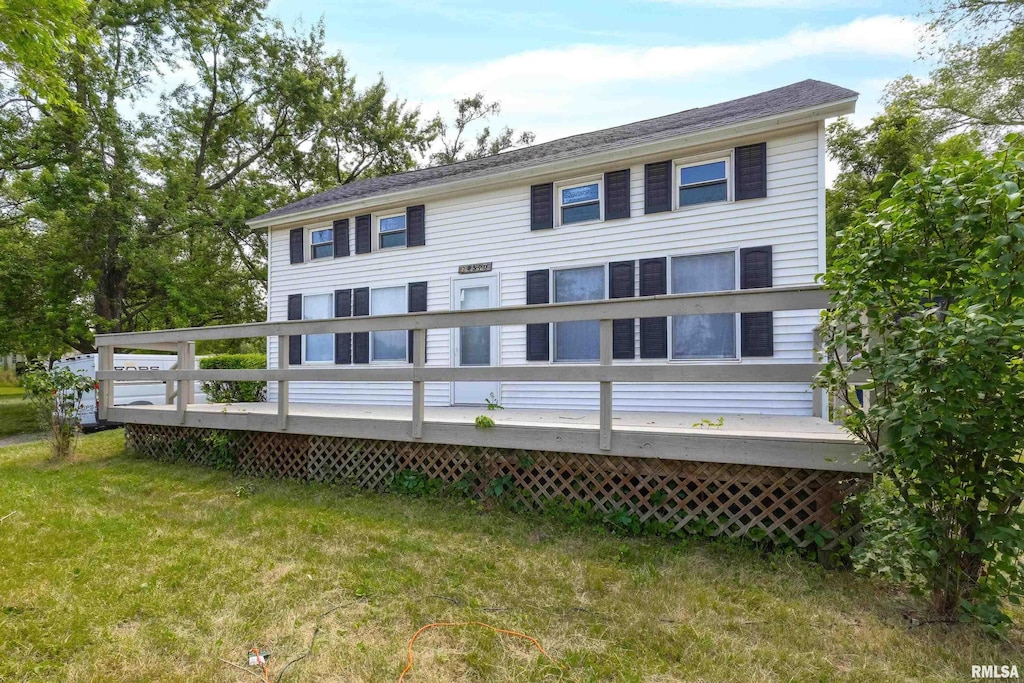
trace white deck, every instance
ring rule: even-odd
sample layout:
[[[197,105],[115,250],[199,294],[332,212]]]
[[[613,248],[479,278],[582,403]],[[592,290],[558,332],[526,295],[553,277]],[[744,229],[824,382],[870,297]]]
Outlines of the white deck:
[[[612,449],[599,449],[599,411],[506,409],[490,411],[483,407],[425,407],[423,438],[411,437],[410,407],[291,403],[285,428],[279,423],[277,403],[189,405],[183,418],[174,406],[138,406],[110,408],[109,419],[116,422],[171,425],[404,441],[416,441],[510,448],[766,465],[860,472],[869,471],[867,464],[857,460],[864,447],[838,426],[817,417],[641,412],[614,412],[612,422]],[[474,419],[482,414],[494,420],[495,428],[476,428]],[[724,417],[722,427],[707,426],[702,420],[715,422]]]

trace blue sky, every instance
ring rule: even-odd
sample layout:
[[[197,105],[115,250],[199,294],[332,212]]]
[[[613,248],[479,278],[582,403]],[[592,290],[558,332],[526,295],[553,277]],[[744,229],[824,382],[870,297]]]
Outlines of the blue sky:
[[[925,75],[928,65],[918,60],[922,5],[916,2],[863,0],[644,0],[609,2],[515,0],[501,3],[472,0],[350,0],[330,4],[308,0],[271,0],[269,13],[289,23],[325,20],[329,47],[344,52],[360,83],[369,83],[381,72],[397,95],[422,106],[424,114],[449,113],[451,99],[481,91],[504,105],[500,123],[536,132],[539,142],[739,97],[811,77],[832,82],[861,92],[856,121],[863,122],[879,110],[878,102],[886,82],[907,73]]]

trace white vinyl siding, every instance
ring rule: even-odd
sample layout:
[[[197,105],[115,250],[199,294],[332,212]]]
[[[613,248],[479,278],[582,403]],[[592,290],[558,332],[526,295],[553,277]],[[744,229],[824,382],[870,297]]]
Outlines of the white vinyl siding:
[[[771,244],[775,286],[814,284],[820,258],[818,228],[820,200],[818,132],[814,124],[767,140],[768,197],[760,200],[702,204],[680,211],[643,215],[643,163],[610,162],[604,170],[631,169],[631,218],[610,224],[602,221],[576,224],[565,230],[530,231],[530,180],[503,188],[426,201],[426,246],[290,265],[287,227],[272,229],[269,250],[270,269],[269,320],[285,320],[288,294],[322,291],[325,281],[335,288],[406,286],[410,282],[427,281],[428,311],[451,309],[451,286],[459,265],[491,261],[499,283],[499,306],[524,305],[527,270],[579,268],[621,260],[705,254]],[[811,415],[811,387],[805,384],[614,384],[614,409],[634,410]],[[290,398],[298,402],[410,405],[411,383],[290,383]],[[598,408],[598,384],[503,382],[499,401],[508,408]],[[812,362],[812,331],[818,320],[818,311],[795,311],[774,313],[774,357],[688,362],[741,364]],[[500,365],[525,365],[525,326],[501,327],[498,355]],[[427,366],[448,366],[451,361],[449,330],[429,330],[427,336]],[[428,405],[449,405],[450,383],[426,383]],[[659,365],[669,360],[615,360],[615,365]],[[268,344],[270,367],[276,366],[276,340]],[[276,400],[276,384],[268,383],[268,401]],[[661,158],[685,159],[685,150]]]

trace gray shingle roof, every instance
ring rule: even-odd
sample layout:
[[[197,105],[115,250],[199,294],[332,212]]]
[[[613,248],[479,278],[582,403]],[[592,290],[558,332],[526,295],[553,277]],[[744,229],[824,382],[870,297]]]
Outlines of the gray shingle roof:
[[[475,178],[618,148],[625,147],[782,114],[856,97],[858,93],[829,83],[813,80],[804,81],[742,98],[593,132],[581,134],[477,159],[352,182],[299,200],[273,210],[252,220],[275,218],[381,194],[435,185],[456,180]]]

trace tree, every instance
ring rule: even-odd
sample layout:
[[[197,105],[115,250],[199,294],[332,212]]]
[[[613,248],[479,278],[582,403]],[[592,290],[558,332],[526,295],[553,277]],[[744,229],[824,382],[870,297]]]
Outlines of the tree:
[[[839,165],[840,171],[831,187],[826,190],[826,243],[829,263],[834,257],[837,234],[851,223],[858,208],[876,192],[882,198],[888,197],[895,182],[903,174],[937,159],[957,158],[980,147],[982,137],[972,129],[950,134],[945,123],[923,112],[917,104],[902,93],[906,78],[891,85],[885,109],[866,126],[859,128],[846,119],[839,119],[827,128],[827,152]]]
[[[55,104],[69,104],[67,87],[60,74],[61,57],[75,41],[86,42],[91,38],[87,30],[83,30],[80,20],[85,13],[85,0],[0,0],[0,64],[19,85],[23,93],[36,96]],[[0,99],[0,109],[4,106]]]
[[[500,114],[501,107],[499,102],[487,102],[481,92],[472,96],[454,100],[456,111],[456,118],[451,125],[443,122],[439,123],[439,133],[442,149],[431,155],[431,164],[440,165],[492,155],[520,146],[527,146],[534,142],[535,134],[525,130],[517,135],[515,131],[506,126],[496,133],[492,133],[490,126],[485,126],[474,136],[475,148],[467,149],[468,141],[465,136],[468,129],[478,122],[482,122]]]
[[[1017,604],[1024,591],[1024,572],[1018,559],[1024,547],[1024,462],[1024,223],[1021,219],[1024,181],[1024,138],[1014,137],[991,158],[976,152],[958,160],[941,160],[924,169],[907,173],[892,185],[889,197],[875,196],[838,235],[839,245],[824,284],[834,292],[834,308],[823,315],[823,334],[828,363],[819,382],[845,403],[845,425],[866,443],[880,482],[892,484],[891,496],[884,486],[874,492],[886,502],[884,514],[868,514],[866,545],[858,557],[862,566],[900,579],[916,578],[933,593],[935,607],[941,614],[971,617],[997,630],[1008,623],[1002,600]],[[876,398],[867,411],[850,395],[849,386],[860,372],[867,372]]]
[[[1024,5],[1020,0],[939,0],[933,11],[933,19],[930,25],[931,50],[940,62],[926,81],[905,80],[901,85],[907,95],[920,102],[923,110],[942,120],[949,130],[978,128],[987,133],[990,139],[996,139],[1008,129],[1024,126]]]
[[[79,21],[96,39],[72,43],[59,62],[73,106],[29,95],[0,111],[0,240],[15,245],[17,278],[0,280],[0,301],[17,300],[22,286],[32,282],[33,304],[0,309],[0,329],[25,331],[0,335],[0,348],[35,353],[37,349],[93,351],[93,333],[251,321],[265,315],[266,233],[249,229],[244,219],[313,191],[361,177],[412,169],[436,134],[436,124],[393,97],[382,79],[365,90],[357,89],[341,55],[326,53],[322,24],[305,33],[288,31],[263,15],[266,3],[230,0],[94,0]],[[158,73],[173,73],[184,65],[197,75],[163,93],[156,113],[134,115],[134,104],[149,96]],[[18,84],[0,79],[0,95],[15,91]]]

